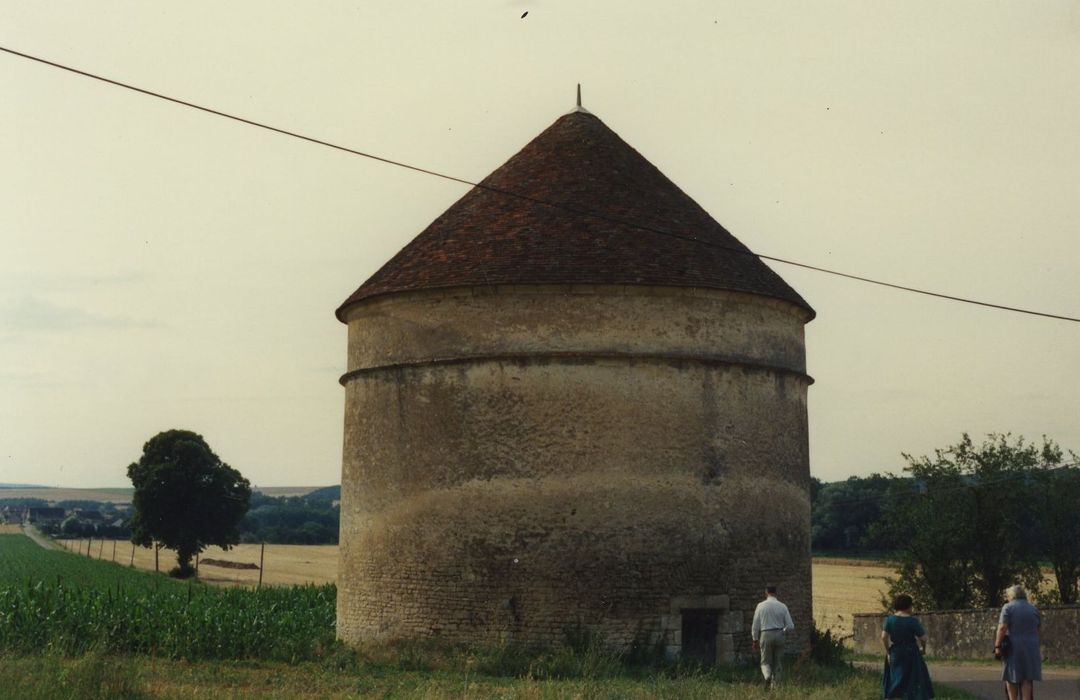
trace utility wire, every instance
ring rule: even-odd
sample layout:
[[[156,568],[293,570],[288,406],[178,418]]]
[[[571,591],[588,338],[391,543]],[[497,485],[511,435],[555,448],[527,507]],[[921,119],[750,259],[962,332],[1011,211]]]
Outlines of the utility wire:
[[[902,285],[768,255],[760,254],[691,236],[687,236],[559,203],[539,199],[524,194],[498,188],[326,141],[231,114],[159,93],[1,46],[0,51],[32,61],[159,99],[259,128],[379,162],[506,196],[648,232],[715,248],[741,255],[745,255],[866,283],[922,295],[1001,310],[1053,319],[1080,323],[1080,318],[1061,315],[981,301]]]

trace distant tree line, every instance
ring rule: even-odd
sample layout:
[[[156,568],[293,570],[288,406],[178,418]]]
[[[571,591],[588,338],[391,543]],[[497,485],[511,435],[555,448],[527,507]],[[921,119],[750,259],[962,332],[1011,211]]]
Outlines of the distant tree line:
[[[964,433],[960,442],[924,457],[905,456],[904,476],[875,474],[832,483],[812,482],[812,545],[815,551],[860,555],[875,554],[895,562],[899,574],[890,581],[890,595],[903,591],[915,595],[924,609],[951,609],[1000,606],[1004,588],[1021,581],[1045,602],[1077,603],[1080,575],[1080,461],[1045,436],[1040,445],[1002,434],[991,434],[978,446]],[[1042,581],[1042,565],[1052,567],[1054,583],[1048,588]]]
[[[843,481],[824,483],[815,478],[811,480],[812,511],[811,534],[813,551],[820,553],[835,553],[843,555],[871,555],[888,548],[871,537],[871,528],[881,520],[890,490],[894,488],[910,488],[911,480],[876,473],[866,477],[850,477]]]
[[[0,507],[10,506],[11,507],[49,507],[49,502],[43,499],[27,497],[14,497],[12,498],[0,498]]]
[[[339,487],[330,487],[303,496],[289,497],[270,497],[258,492],[252,493],[249,511],[240,524],[241,542],[262,542],[284,544],[338,544],[340,510],[336,503],[340,495]]]
[[[294,497],[271,497],[256,491],[251,494],[249,510],[239,524],[240,541],[248,543],[265,542],[269,544],[337,544],[340,510],[337,504],[340,497],[340,486],[332,486]],[[113,504],[93,501],[64,501],[52,504],[42,499],[0,499],[0,509],[7,505],[20,512],[25,507],[59,507],[101,511],[101,521],[82,520],[73,514],[58,523],[41,523],[39,529],[58,537],[84,538],[129,539],[131,510]],[[114,525],[117,519],[122,519],[121,525]]]

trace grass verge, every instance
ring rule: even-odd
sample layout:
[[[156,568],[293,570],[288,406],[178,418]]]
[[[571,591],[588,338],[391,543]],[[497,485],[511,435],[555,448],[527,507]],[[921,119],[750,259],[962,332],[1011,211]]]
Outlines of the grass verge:
[[[520,659],[508,663],[508,651],[493,650],[435,649],[425,644],[355,651],[339,647],[320,661],[293,664],[258,661],[205,661],[196,663],[137,655],[115,656],[92,652],[76,659],[55,654],[0,656],[0,677],[8,679],[4,692],[18,698],[215,698],[422,698],[432,700],[455,698],[498,698],[510,700],[582,699],[791,700],[823,700],[877,698],[880,692],[878,674],[846,667],[822,667],[809,662],[795,663],[785,685],[766,693],[756,669],[679,666],[629,668],[567,661],[534,660],[523,674],[505,673],[519,668]],[[938,699],[959,700],[974,696],[938,686]],[[557,676],[561,667],[568,677]]]

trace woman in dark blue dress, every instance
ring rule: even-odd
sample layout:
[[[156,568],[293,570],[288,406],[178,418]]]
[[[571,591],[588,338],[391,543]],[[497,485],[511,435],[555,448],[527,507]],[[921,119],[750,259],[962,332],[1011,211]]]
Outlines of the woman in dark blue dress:
[[[1038,610],[1028,602],[1024,588],[1018,584],[1007,589],[1008,603],[1001,609],[995,642],[995,656],[1003,659],[1003,677],[1010,700],[1030,700],[1033,696],[1033,681],[1041,680],[1041,657],[1038,634],[1041,620]],[[1006,653],[1002,652],[1003,637],[1007,634],[1010,640],[1010,650]]]
[[[913,599],[907,595],[899,595],[894,599],[893,608],[895,612],[886,619],[881,637],[886,653],[886,663],[882,685],[882,698],[901,698],[905,700],[926,700],[934,697],[928,669],[922,657],[926,644],[926,633],[918,619],[912,615]]]

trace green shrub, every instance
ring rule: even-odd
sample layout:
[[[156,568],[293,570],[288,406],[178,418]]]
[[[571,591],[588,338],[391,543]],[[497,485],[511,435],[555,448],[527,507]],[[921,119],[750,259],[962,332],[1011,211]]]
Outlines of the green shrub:
[[[817,665],[827,667],[835,667],[848,665],[846,660],[847,652],[841,639],[833,635],[831,630],[819,631],[816,626],[812,626],[810,632],[810,658]]]

